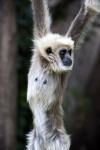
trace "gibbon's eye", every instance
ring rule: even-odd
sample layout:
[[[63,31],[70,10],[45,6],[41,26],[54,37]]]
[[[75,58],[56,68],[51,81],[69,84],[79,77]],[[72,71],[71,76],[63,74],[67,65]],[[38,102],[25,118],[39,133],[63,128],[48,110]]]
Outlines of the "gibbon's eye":
[[[72,51],[72,49],[69,49],[68,52],[68,53],[71,57]]]
[[[59,53],[60,57],[63,59],[67,51],[66,49],[62,49]]]
[[[48,55],[52,53],[52,48],[50,47],[46,49],[46,52]]]

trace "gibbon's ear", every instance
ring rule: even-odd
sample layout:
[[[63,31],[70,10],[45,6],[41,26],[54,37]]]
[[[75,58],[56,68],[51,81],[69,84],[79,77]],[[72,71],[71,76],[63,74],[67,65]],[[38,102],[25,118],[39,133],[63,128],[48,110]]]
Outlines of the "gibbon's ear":
[[[35,39],[40,38],[44,36],[49,32],[50,32],[50,28],[51,20],[49,13],[48,7],[47,4],[47,0],[31,0],[33,8],[34,23],[34,37]]]
[[[81,33],[83,33],[91,22],[93,22],[93,21],[97,15],[100,11],[100,1],[98,0],[83,0],[81,6],[80,10],[76,17],[72,23],[67,33],[67,36],[72,38],[72,39],[75,43],[75,47],[76,47],[81,38],[81,35],[84,35]]]

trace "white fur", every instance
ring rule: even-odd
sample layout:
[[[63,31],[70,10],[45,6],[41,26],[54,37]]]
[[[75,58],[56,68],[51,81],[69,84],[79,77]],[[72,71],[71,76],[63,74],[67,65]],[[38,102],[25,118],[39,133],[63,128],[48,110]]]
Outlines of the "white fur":
[[[46,104],[46,108],[50,103],[52,98],[52,101],[54,101],[53,96],[54,92],[58,85],[59,79],[58,82],[56,76],[49,75],[49,79],[48,77],[48,73],[46,74],[43,73],[40,67],[40,66],[35,66],[35,63],[33,67],[32,65],[30,72],[28,76],[29,80],[28,81],[28,86],[27,99],[28,101],[32,99],[33,105],[32,106],[32,102],[31,105],[34,110],[33,104],[34,105],[35,107],[35,103],[37,104],[38,102],[41,106],[41,103],[44,103],[42,104],[43,106],[41,107],[45,107]],[[43,87],[43,82],[46,78],[48,83],[48,84],[44,86]],[[35,78],[38,77],[38,85],[37,82],[35,82]],[[38,67],[38,69],[36,68]],[[34,75],[33,73],[34,71]],[[53,85],[52,83],[53,81]]]
[[[36,47],[41,53],[44,57],[45,55],[44,49],[45,50],[47,48],[52,46],[53,49],[56,49],[58,46],[59,44],[59,46],[64,45],[62,46],[67,46],[73,49],[74,47],[74,42],[71,38],[66,36],[62,36],[58,34],[48,33],[47,35],[42,38],[38,39],[39,40],[34,40],[34,43]]]
[[[96,12],[100,12],[100,1],[98,0],[84,0],[85,2],[85,6],[95,11]]]
[[[26,146],[27,150],[32,150],[33,148],[34,135],[33,137],[34,133],[34,130],[32,131],[27,135],[27,139],[28,145]]]

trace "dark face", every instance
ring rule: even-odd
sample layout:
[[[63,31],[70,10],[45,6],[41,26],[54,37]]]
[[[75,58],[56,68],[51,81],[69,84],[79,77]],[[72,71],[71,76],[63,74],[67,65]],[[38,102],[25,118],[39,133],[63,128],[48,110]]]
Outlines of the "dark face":
[[[59,51],[59,55],[64,66],[71,66],[72,65],[72,61],[71,57],[72,51],[71,49],[67,50],[68,49],[62,49]]]

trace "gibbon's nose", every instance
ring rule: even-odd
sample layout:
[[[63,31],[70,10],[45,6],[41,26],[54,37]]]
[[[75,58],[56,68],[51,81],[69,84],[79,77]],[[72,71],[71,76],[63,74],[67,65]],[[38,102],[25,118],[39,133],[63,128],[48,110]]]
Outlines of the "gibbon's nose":
[[[72,65],[72,61],[71,58],[67,57],[66,56],[63,60],[63,64],[66,66],[71,66]]]

